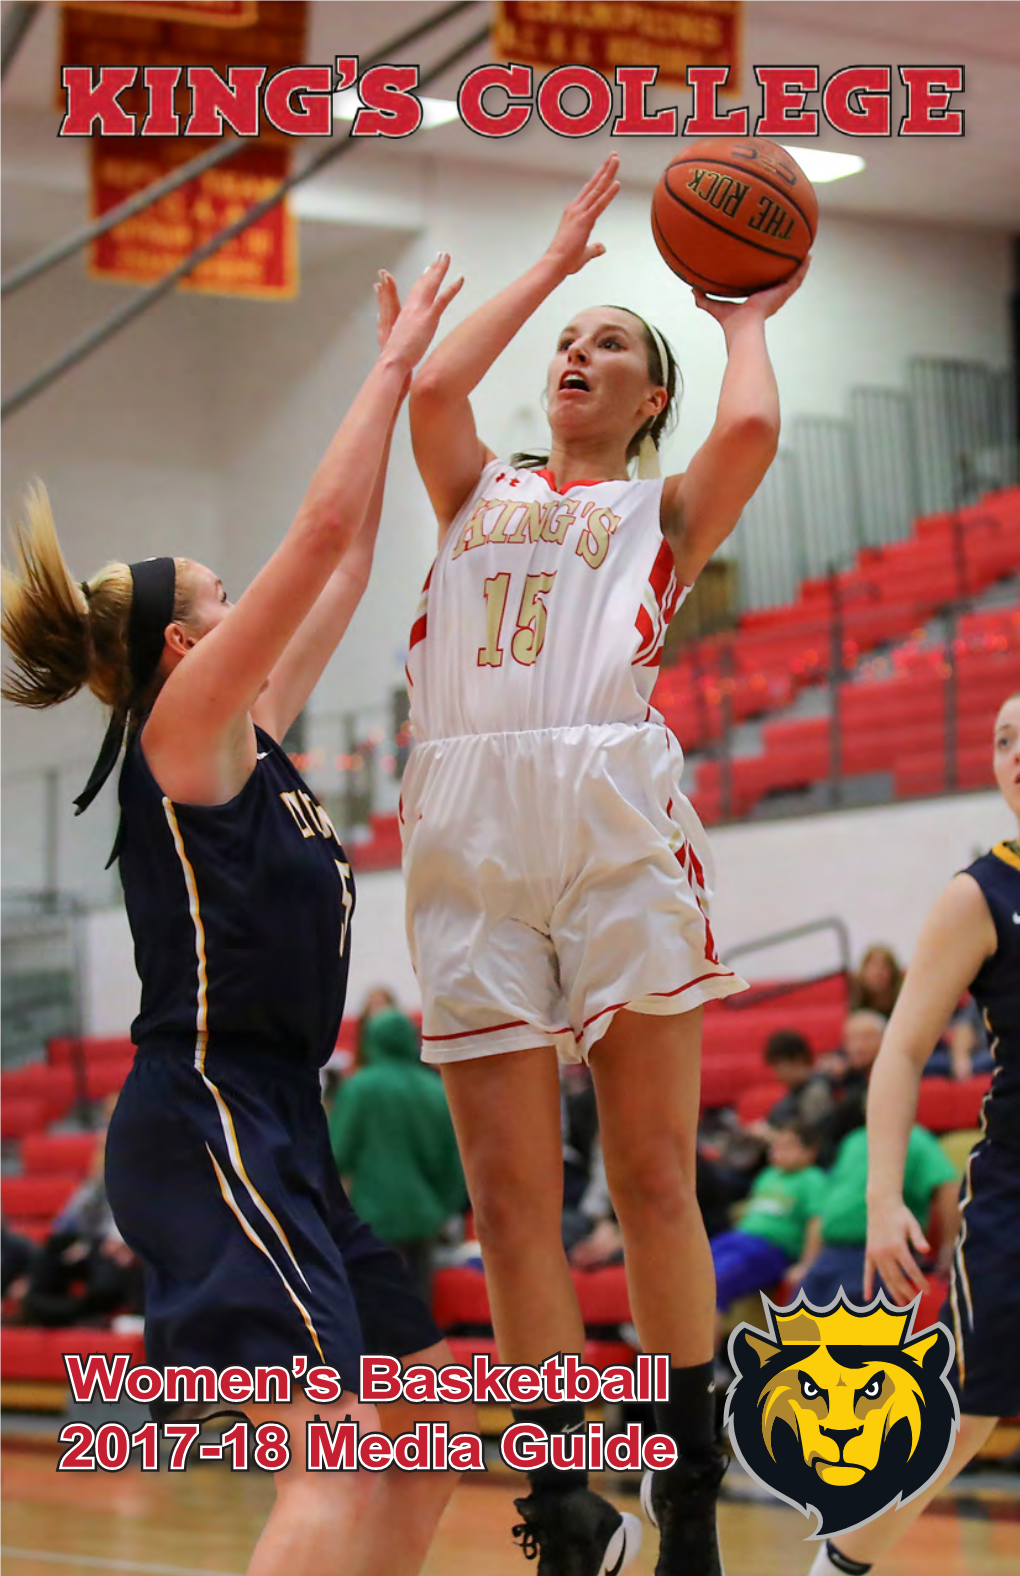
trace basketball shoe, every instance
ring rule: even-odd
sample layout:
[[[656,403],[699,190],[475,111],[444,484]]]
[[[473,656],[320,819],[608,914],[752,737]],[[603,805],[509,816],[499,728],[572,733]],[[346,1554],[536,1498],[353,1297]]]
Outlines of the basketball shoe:
[[[682,1458],[668,1472],[646,1473],[641,1484],[641,1506],[660,1536],[660,1550],[653,1576],[724,1576],[718,1545],[716,1510],[719,1488],[728,1463],[726,1453],[720,1449],[705,1457],[694,1460]]]
[[[513,1502],[524,1520],[513,1529],[514,1538],[520,1542],[526,1559],[538,1561],[536,1576],[621,1576],[639,1551],[642,1535],[641,1522],[634,1516],[619,1512],[609,1503],[589,1490],[580,1488],[566,1493],[532,1494]]]

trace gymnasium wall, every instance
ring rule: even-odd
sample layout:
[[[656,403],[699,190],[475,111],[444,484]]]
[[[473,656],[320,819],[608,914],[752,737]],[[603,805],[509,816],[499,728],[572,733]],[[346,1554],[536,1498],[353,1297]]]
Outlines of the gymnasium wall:
[[[167,300],[6,424],[2,503],[9,520],[20,488],[35,474],[47,479],[67,552],[77,573],[91,573],[107,557],[173,550],[214,564],[232,591],[242,587],[278,541],[326,444],[374,354],[374,270],[386,265],[404,286],[441,246],[468,281],[450,316],[451,324],[536,258],[574,185],[560,177],[409,160],[401,150],[378,149],[379,159],[353,157],[305,202],[303,285],[295,303],[271,304],[182,296]],[[840,413],[855,384],[900,385],[912,355],[950,356],[1002,364],[1006,361],[1010,246],[1007,235],[823,214],[821,242],[803,295],[769,327],[786,415]],[[541,442],[543,373],[558,330],[574,308],[601,300],[636,306],[671,335],[688,384],[680,427],[668,445],[666,463],[679,469],[709,429],[724,361],[721,333],[666,271],[648,238],[648,190],[626,189],[601,223],[608,256],[562,287],[505,355],[476,398],[480,431],[498,451]],[[68,806],[102,733],[97,708],[86,698],[46,717],[3,710],[3,880],[5,889],[42,886],[43,802],[37,769],[53,769],[60,825],[58,884],[94,900],[115,890],[100,873],[113,830],[109,802],[72,823]],[[382,704],[402,678],[406,636],[433,550],[434,528],[410,452],[405,416],[396,436],[374,581],[312,704],[319,714]],[[124,301],[121,289],[87,280],[78,260],[33,286],[6,315],[7,384],[12,387],[84,328]]]
[[[847,924],[854,960],[874,940],[891,944],[904,959],[908,958],[928,909],[951,875],[995,842],[1016,832],[998,793],[980,793],[916,803],[716,829],[710,838],[717,868],[712,924],[723,958],[728,948],[804,922],[835,916]],[[417,1006],[419,997],[404,938],[402,877],[396,870],[360,878],[350,968],[349,1011],[356,1015],[369,988],[388,984],[407,1008]],[[137,997],[126,920],[121,910],[113,908],[90,915],[85,930],[85,1033],[123,1034],[136,1008]],[[821,934],[749,957],[737,965],[749,978],[802,977],[840,964],[832,934]]]

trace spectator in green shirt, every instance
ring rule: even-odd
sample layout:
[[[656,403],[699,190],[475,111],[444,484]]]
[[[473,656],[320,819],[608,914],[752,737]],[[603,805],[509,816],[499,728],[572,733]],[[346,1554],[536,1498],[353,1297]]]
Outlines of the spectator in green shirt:
[[[867,1130],[861,1127],[844,1137],[828,1180],[820,1215],[808,1231],[802,1264],[796,1267],[808,1302],[817,1307],[829,1306],[842,1288],[850,1303],[863,1304],[864,1251],[867,1235]],[[933,1209],[940,1219],[940,1257],[951,1255],[958,1222],[957,1197],[958,1183],[954,1169],[935,1137],[924,1129],[914,1125],[908,1143],[904,1183],[904,1199],[917,1220],[925,1221]]]
[[[769,1152],[770,1164],[759,1174],[752,1188],[745,1212],[734,1230],[714,1236],[710,1242],[716,1274],[718,1308],[725,1309],[742,1296],[771,1287],[783,1279],[790,1265],[801,1255],[808,1223],[819,1214],[826,1185],[825,1175],[815,1164],[817,1142],[810,1127],[794,1120],[774,1131]]]
[[[373,1015],[364,1027],[363,1064],[340,1086],[330,1117],[330,1137],[336,1163],[355,1209],[382,1240],[400,1251],[423,1295],[429,1297],[432,1253],[438,1233],[448,1218],[467,1207],[466,1188],[442,1080],[419,1060],[418,1034],[414,1026],[401,1011],[389,1007]]]

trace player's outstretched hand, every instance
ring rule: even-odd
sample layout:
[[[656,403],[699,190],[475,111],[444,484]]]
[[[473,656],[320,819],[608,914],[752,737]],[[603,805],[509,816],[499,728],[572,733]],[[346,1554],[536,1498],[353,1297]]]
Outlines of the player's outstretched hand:
[[[464,283],[462,276],[444,290],[443,283],[450,267],[450,254],[440,253],[413,285],[401,309],[395,285],[388,275],[381,276],[377,289],[379,296],[379,345],[403,360],[409,368],[415,366],[429,347],[443,314]]]
[[[897,1305],[906,1306],[925,1286],[925,1279],[912,1250],[924,1253],[929,1251],[929,1245],[917,1221],[901,1198],[894,1204],[881,1208],[869,1207],[868,1230],[865,1260],[864,1289],[865,1300],[869,1302],[874,1292],[875,1275],[879,1275],[887,1291]]]
[[[754,294],[742,301],[723,300],[710,297],[702,290],[693,288],[696,306],[713,317],[725,328],[731,326],[735,320],[755,318],[763,321],[776,313],[802,285],[810,267],[811,257],[807,257],[790,278],[780,284]]]
[[[554,238],[546,255],[555,262],[564,277],[578,271],[589,261],[604,254],[604,245],[590,241],[590,235],[596,221],[620,191],[620,183],[616,177],[619,165],[618,155],[609,156],[565,209]]]

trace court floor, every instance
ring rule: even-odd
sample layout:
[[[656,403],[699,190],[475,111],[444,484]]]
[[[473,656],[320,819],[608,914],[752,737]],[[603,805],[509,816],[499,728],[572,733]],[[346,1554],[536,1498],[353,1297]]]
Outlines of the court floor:
[[[4,1443],[2,1450],[2,1576],[221,1576],[240,1576],[274,1492],[267,1476],[257,1473],[234,1475],[227,1467],[203,1464],[171,1478],[166,1471],[144,1475],[133,1466],[121,1473],[70,1477],[54,1472],[55,1454],[38,1444]],[[882,1569],[882,1576],[1010,1576],[1020,1571],[1020,1479],[997,1479],[991,1487],[978,1478],[966,1478],[961,1495],[928,1512]],[[426,1576],[527,1576],[533,1569],[510,1539],[514,1494],[521,1491],[521,1479],[505,1471],[484,1481],[468,1481],[460,1488],[446,1515],[426,1567]],[[774,1502],[738,1501],[731,1497],[747,1488],[737,1480],[720,1512],[727,1576],[802,1576],[810,1566],[815,1545],[803,1542],[805,1523],[798,1514]],[[650,1576],[654,1563],[654,1538],[650,1531],[633,1576]],[[636,1511],[636,1498],[601,1482],[597,1486],[624,1508]]]

